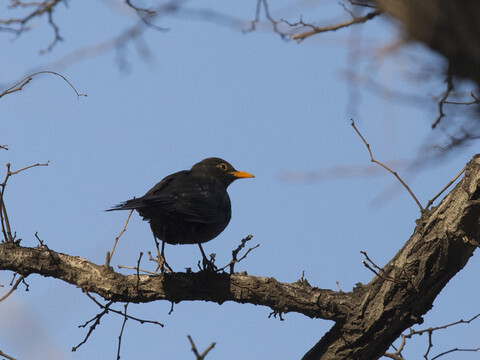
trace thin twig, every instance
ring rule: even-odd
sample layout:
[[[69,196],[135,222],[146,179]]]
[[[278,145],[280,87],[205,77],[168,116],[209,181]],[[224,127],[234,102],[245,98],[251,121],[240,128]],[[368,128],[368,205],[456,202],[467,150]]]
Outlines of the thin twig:
[[[384,280],[394,282],[399,284],[403,284],[409,282],[408,276],[405,274],[406,279],[398,279],[393,277],[389,275],[381,268],[373,262],[373,260],[369,258],[368,254],[364,251],[359,251],[365,256],[365,260],[361,260],[363,265],[368,269],[374,273],[375,275]]]
[[[90,327],[84,339],[76,346],[72,347],[72,352],[74,352],[81,346],[86,343],[92,332],[95,330],[96,326],[100,324],[100,321],[103,316],[108,313],[110,305],[114,303],[111,300],[107,305],[103,307],[103,311],[95,316],[95,317],[88,321],[84,324],[78,326],[83,328],[87,326],[89,323],[93,321],[93,323]]]
[[[430,200],[428,202],[425,208],[426,209],[428,209],[439,196],[447,189],[464,173],[466,169],[466,166],[465,166],[454,179],[451,180],[439,193]]]
[[[119,239],[123,234],[125,232],[131,216],[134,210],[132,209],[129,213],[124,225],[123,229],[121,231],[115,239],[113,247],[111,251],[107,251],[106,262],[105,266],[109,267],[110,265],[111,258],[112,258],[118,241]]]
[[[4,357],[9,360],[16,360],[16,359],[6,354],[0,350],[0,356]]]
[[[139,272],[141,259],[143,255],[143,252],[140,252],[139,257],[137,263],[137,281],[136,288],[138,292],[139,290],[140,276]]]
[[[232,259],[228,264],[223,267],[218,269],[217,271],[221,271],[227,268],[228,267],[230,267],[230,274],[234,274],[234,265],[239,262],[246,258],[247,255],[253,250],[259,247],[261,245],[260,244],[248,249],[246,253],[239,259],[237,259],[238,254],[245,246],[246,243],[254,237],[251,234],[241,240],[241,242],[238,247],[234,250],[232,252]]]
[[[73,89],[77,96],[78,97],[85,96],[86,98],[87,94],[79,93],[70,81],[64,76],[58,73],[53,71],[46,70],[44,71],[40,71],[28,76],[9,88],[0,93],[0,98],[1,98],[6,95],[9,94],[22,90],[24,86],[26,86],[33,78],[34,77],[41,74],[52,74],[60,77]]]
[[[479,98],[472,92],[471,91],[470,96],[475,100],[468,102],[464,102],[448,101],[444,101],[445,104],[461,105],[470,106],[468,105],[480,104],[480,98]]]
[[[440,357],[453,352],[475,352],[480,351],[480,347],[478,348],[473,348],[469,349],[461,348],[455,348],[441,353],[432,358],[431,360],[434,360],[440,358]]]
[[[118,265],[118,269],[119,268],[127,269],[136,270],[138,274],[138,270],[139,271],[143,272],[147,274],[156,275],[158,275],[158,273],[147,270],[141,269],[137,267],[133,267],[121,265]]]
[[[7,298],[17,289],[19,284],[26,278],[23,275],[19,277],[15,283],[7,293],[1,298],[0,297],[0,302],[4,301]]]
[[[151,320],[147,320],[134,317],[135,316],[127,315],[123,314],[122,312],[115,309],[108,308],[108,311],[124,316],[127,316],[128,318],[138,322],[142,324],[147,323],[158,325],[164,328],[164,324],[161,323],[157,321]],[[104,305],[99,302],[91,295],[87,292],[84,293],[98,306],[102,309],[104,309],[110,306],[110,302],[105,305]]]
[[[447,73],[447,77],[445,81],[447,84],[447,89],[444,94],[443,96],[438,103],[439,115],[435,121],[432,125],[432,129],[434,129],[445,115],[443,111],[443,106],[450,94],[454,89],[454,87],[452,77],[452,71],[450,67],[450,65]]]
[[[405,347],[407,339],[411,339],[413,336],[418,335],[420,336],[426,333],[428,340],[428,345],[425,354],[422,356],[426,359],[428,359],[429,354],[433,347],[433,332],[444,329],[461,324],[468,324],[480,317],[480,312],[474,316],[468,320],[463,320],[463,319],[444,325],[435,327],[431,327],[420,330],[414,330],[410,328],[410,332],[407,334],[402,334],[401,336],[402,340],[401,344],[395,353],[385,353],[384,356],[395,360],[405,360],[401,354],[401,352]],[[447,354],[458,351],[466,351],[473,352],[480,351],[480,348],[462,349],[454,348],[434,356],[431,360],[437,359]]]
[[[370,156],[371,162],[375,163],[381,166],[386,170],[395,176],[406,189],[415,201],[422,212],[424,210],[422,206],[417,198],[409,187],[396,172],[392,170],[388,167],[382,163],[374,159],[372,152],[368,143],[357,128],[356,129],[355,123],[353,119],[351,119],[351,125],[357,133],[364,143],[367,148],[368,151]]]
[[[311,30],[291,35],[290,38],[298,42],[302,41],[308,37],[320,33],[338,30],[355,24],[364,23],[383,13],[379,10],[375,10],[361,17],[355,17],[348,21],[330,26],[322,27],[317,27],[310,24],[304,23],[301,19],[301,21],[297,23],[291,25],[297,26],[301,25],[301,26],[313,28]]]
[[[7,172],[3,183],[0,183],[1,190],[0,191],[0,221],[5,242],[14,242],[14,237],[12,234],[10,223],[7,213],[6,208],[4,201],[4,195],[8,179],[12,176],[17,174],[28,169],[39,166],[48,166],[49,162],[48,160],[47,163],[39,163],[27,166],[18,170],[12,172],[10,169],[11,165],[10,163],[6,163]]]
[[[199,354],[194,342],[190,335],[187,335],[187,337],[192,347],[192,351],[196,357],[196,360],[203,360],[210,350],[212,350],[216,344],[215,342],[212,342],[210,346],[201,354]]]
[[[126,323],[128,319],[127,314],[127,308],[129,304],[130,303],[126,303],[124,306],[124,319],[118,339],[117,357],[115,358],[118,360],[120,360],[120,354],[121,344],[123,333],[125,326]]]

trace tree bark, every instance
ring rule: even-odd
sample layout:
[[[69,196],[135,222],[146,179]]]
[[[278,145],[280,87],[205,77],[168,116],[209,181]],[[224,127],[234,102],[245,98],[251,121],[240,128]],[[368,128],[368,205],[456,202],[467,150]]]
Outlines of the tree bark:
[[[243,273],[232,274],[208,272],[191,273],[176,273],[161,275],[123,275],[106,266],[94,264],[82,258],[64,254],[43,247],[31,248],[9,243],[0,244],[0,270],[11,270],[25,276],[32,274],[53,277],[79,287],[84,291],[95,293],[107,300],[138,303],[159,300],[166,300],[174,302],[201,300],[221,303],[228,301],[268,306],[276,313],[298,312],[310,317],[334,320],[335,324],[312,349],[305,354],[304,359],[376,359],[381,357],[395,339],[406,329],[416,323],[421,323],[423,315],[430,310],[435,298],[452,277],[465,266],[478,244],[480,237],[480,153],[470,161],[463,178],[438,206],[424,212],[419,219],[413,234],[403,247],[367,286],[358,284],[352,292],[338,292],[312,287],[304,279],[291,284],[279,282],[272,278],[250,276]]]

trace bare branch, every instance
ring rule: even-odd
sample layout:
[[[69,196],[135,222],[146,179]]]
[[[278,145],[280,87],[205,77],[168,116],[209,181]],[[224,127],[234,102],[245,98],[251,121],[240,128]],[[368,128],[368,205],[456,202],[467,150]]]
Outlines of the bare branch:
[[[2,351],[0,349],[0,356],[4,357],[9,360],[16,360],[16,359],[6,354]]]
[[[4,301],[7,298],[17,289],[19,284],[26,278],[23,275],[19,277],[15,283],[7,293],[1,298],[0,297],[0,302]]]
[[[102,309],[106,310],[108,307],[108,311],[110,311],[119,315],[121,315],[128,318],[140,323],[141,324],[148,323],[164,327],[164,324],[161,323],[157,321],[152,320],[148,320],[137,318],[133,316],[126,314],[125,314],[120,311],[110,308],[111,305],[110,302],[106,305],[101,304],[100,302],[95,299],[92,295],[85,291],[85,294],[98,306]]]
[[[406,189],[415,201],[419,207],[422,212],[424,210],[422,206],[417,198],[414,194],[409,187],[397,173],[382,163],[374,159],[372,152],[368,143],[356,127],[353,119],[351,119],[351,125],[360,137],[366,146],[370,156],[371,162],[373,162],[381,166],[396,177],[400,182]]]
[[[17,174],[28,169],[39,166],[48,166],[49,162],[48,160],[47,163],[42,164],[40,163],[34,164],[12,172],[10,169],[11,165],[8,163],[6,164],[7,170],[6,176],[3,183],[0,183],[0,221],[5,242],[13,242],[15,237],[12,234],[10,223],[8,217],[4,200],[4,195],[8,179],[13,175]]]
[[[78,326],[83,328],[87,326],[89,323],[93,321],[93,323],[90,327],[88,332],[84,339],[76,346],[72,347],[72,352],[74,352],[80,347],[84,344],[85,344],[88,339],[93,331],[95,330],[96,326],[100,324],[100,321],[103,316],[108,313],[110,305],[114,303],[111,301],[102,309],[104,310],[95,316],[95,317],[88,321],[84,324]]]
[[[363,16],[359,17],[355,17],[351,20],[341,23],[330,26],[322,27],[318,27],[311,24],[304,23],[302,19],[297,23],[291,25],[311,28],[311,30],[298,33],[291,35],[290,38],[298,42],[302,41],[308,37],[320,33],[334,31],[356,24],[364,23],[383,13],[379,10],[375,10]]]
[[[41,74],[52,74],[60,77],[73,89],[77,96],[78,97],[84,96],[86,97],[87,95],[82,93],[78,93],[76,89],[68,79],[62,75],[56,72],[52,71],[44,70],[46,71],[40,71],[28,76],[9,88],[0,93],[0,98],[8,94],[15,93],[13,92],[21,91],[25,85],[26,86],[35,76],[37,76]]]
[[[425,209],[429,209],[429,208],[438,197],[447,189],[464,173],[466,169],[466,167],[464,167],[458,174],[455,178],[450,181],[441,191],[430,200],[429,201],[426,206]]]
[[[228,264],[223,267],[218,269],[217,271],[221,271],[227,268],[228,267],[230,267],[230,274],[234,274],[234,265],[239,262],[246,258],[247,255],[253,250],[260,246],[259,244],[251,248],[249,248],[247,252],[239,259],[237,259],[238,254],[245,246],[246,242],[252,239],[254,235],[248,235],[246,238],[242,239],[240,244],[239,245],[236,249],[232,251],[232,259]]]
[[[127,308],[129,304],[130,303],[126,303],[125,305],[124,303],[124,319],[118,339],[117,357],[115,358],[118,360],[120,360],[120,354],[121,344],[123,333],[125,326],[126,323],[128,319],[127,314]]]
[[[126,220],[124,226],[121,231],[115,239],[113,247],[111,251],[107,251],[106,260],[106,261],[105,265],[109,268],[111,259],[113,256],[117,243],[119,239],[123,234],[125,232],[131,216],[134,210],[131,210],[128,215]]]
[[[94,264],[82,258],[55,252],[53,258],[47,249],[22,247],[11,243],[0,244],[0,270],[15,270],[22,264],[19,273],[26,275],[33,273],[40,273],[45,276],[52,276],[82,288],[85,292],[97,294],[107,300],[136,303],[141,303],[162,300],[178,303],[182,301],[201,300],[220,303],[231,301],[267,306],[278,312],[286,313],[294,311],[313,318],[335,319],[344,317],[349,311],[350,293],[338,293],[332,290],[315,288],[303,283],[282,283],[272,278],[251,276],[244,274],[233,274],[206,272],[169,273],[153,275],[139,275],[140,281],[137,290],[138,274],[126,275],[114,272],[111,268]]]
[[[454,89],[454,87],[452,77],[452,72],[450,66],[448,72],[446,80],[445,81],[447,84],[447,89],[444,94],[440,100],[438,104],[439,115],[435,121],[432,125],[432,129],[436,128],[436,126],[440,123],[441,119],[446,115],[443,111],[443,105],[450,95],[450,94]]]
[[[460,105],[465,105],[467,106],[476,104],[480,104],[480,98],[479,98],[472,92],[471,91],[470,96],[475,100],[468,102],[461,102],[449,101],[445,101],[443,102],[447,104]]]
[[[437,355],[430,360],[434,360],[439,358],[445,355],[449,354],[453,352],[475,352],[480,351],[480,348],[473,348],[469,349],[461,348],[453,348],[453,349],[443,352]]]
[[[47,0],[35,2],[25,2],[18,0],[10,0],[11,4],[8,8],[15,8],[19,7],[24,8],[35,8],[24,15],[26,16],[6,19],[0,19],[0,24],[4,24],[0,29],[4,31],[9,31],[17,35],[19,35],[29,30],[33,25],[34,18],[39,18],[46,13],[48,17],[48,22],[54,31],[54,39],[47,49],[41,51],[42,54],[49,51],[62,39],[60,35],[58,26],[55,23],[53,19],[53,12],[60,3],[65,2],[65,0]]]
[[[210,346],[201,354],[200,355],[193,340],[190,335],[187,335],[187,337],[191,345],[192,349],[192,351],[196,357],[196,360],[203,360],[210,350],[212,350],[216,344],[215,342],[212,342]]]

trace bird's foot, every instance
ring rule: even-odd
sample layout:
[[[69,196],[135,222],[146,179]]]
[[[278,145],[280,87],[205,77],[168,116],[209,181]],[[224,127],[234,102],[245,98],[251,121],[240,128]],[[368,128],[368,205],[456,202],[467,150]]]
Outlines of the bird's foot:
[[[159,268],[162,274],[166,272],[171,273],[173,273],[173,270],[166,261],[164,256],[160,256],[157,263],[158,263],[157,270],[157,272]]]
[[[154,258],[150,252],[148,252],[151,261],[153,261],[157,263],[157,267],[156,268],[155,273],[159,271],[163,274],[166,272],[171,273],[173,273],[173,270],[166,261],[164,256],[162,255],[161,254]]]
[[[210,271],[217,272],[218,270],[218,269],[214,263],[215,259],[215,254],[211,254],[210,256],[211,258],[209,261],[205,256],[202,261],[202,267],[199,269],[202,271]]]

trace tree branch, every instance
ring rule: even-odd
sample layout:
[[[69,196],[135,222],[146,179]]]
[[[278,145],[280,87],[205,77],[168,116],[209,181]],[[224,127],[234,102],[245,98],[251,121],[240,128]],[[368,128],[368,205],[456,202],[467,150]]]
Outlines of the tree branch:
[[[304,360],[321,359],[377,359],[386,352],[390,344],[401,335],[403,331],[414,324],[423,322],[422,316],[432,308],[433,301],[450,279],[464,267],[480,242],[480,153],[467,164],[465,176],[438,206],[423,212],[412,235],[403,247],[383,269],[382,273],[396,279],[404,279],[409,281],[391,281],[387,278],[376,276],[368,285],[355,287],[354,292],[357,303],[344,322],[337,322],[327,334],[304,356]]]
[[[227,301],[267,306],[278,313],[297,312],[313,318],[342,319],[350,310],[348,304],[350,299],[348,294],[319,289],[300,281],[292,284],[282,283],[272,278],[245,275],[207,272],[189,273],[170,273],[162,275],[122,275],[104,266],[97,265],[82,258],[39,248],[22,247],[11,243],[0,244],[0,269],[16,271],[22,275],[33,274],[56,278],[79,287],[84,291],[98,294],[106,300],[121,302],[143,303],[158,300],[167,300],[175,303],[198,300],[216,302],[220,304]]]
[[[97,265],[82,258],[55,252],[50,249],[23,247],[11,242],[0,244],[0,270],[12,270],[23,276],[34,274],[56,278],[79,287],[84,291],[97,294],[108,301],[140,303],[166,299],[174,303],[199,300],[215,302],[221,304],[226,301],[267,306],[271,308],[274,314],[297,312],[310,317],[334,320],[336,325],[305,355],[303,359],[376,359],[383,355],[404,330],[423,321],[422,316],[432,308],[433,301],[450,279],[464,267],[480,242],[480,153],[467,164],[464,176],[439,205],[423,212],[411,237],[393,259],[378,272],[382,277],[375,276],[368,285],[359,284],[352,292],[338,292],[312,287],[305,281],[300,280],[292,284],[279,282],[272,278],[252,276],[240,273],[231,274],[203,271],[196,273],[171,273],[160,275],[122,275],[105,266]]]

